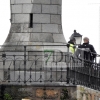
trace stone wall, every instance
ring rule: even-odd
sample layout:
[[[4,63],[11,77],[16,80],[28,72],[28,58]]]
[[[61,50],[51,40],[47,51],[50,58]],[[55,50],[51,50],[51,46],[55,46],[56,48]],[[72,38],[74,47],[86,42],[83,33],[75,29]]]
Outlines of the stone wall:
[[[14,45],[29,45],[30,42],[37,42],[42,43],[40,42],[53,43],[66,43],[66,41],[63,35],[62,29],[62,25],[61,18],[62,17],[61,12],[62,0],[11,0],[11,26],[10,31],[5,43],[4,44],[8,45],[12,45],[11,43],[13,42]],[[20,42],[22,43],[19,43]]]
[[[85,87],[79,85],[77,86],[65,86],[61,87],[61,86],[56,87],[52,86],[53,87],[45,86],[40,86],[42,87],[34,86],[19,86],[15,85],[17,86],[10,86],[6,87],[5,91],[10,95],[8,96],[13,96],[11,97],[15,99],[12,100],[19,100],[23,99],[28,100],[26,99],[33,100],[100,100],[100,91],[95,90]]]
[[[82,86],[78,85],[77,88],[77,100],[100,100],[100,91],[99,91],[89,88]]]

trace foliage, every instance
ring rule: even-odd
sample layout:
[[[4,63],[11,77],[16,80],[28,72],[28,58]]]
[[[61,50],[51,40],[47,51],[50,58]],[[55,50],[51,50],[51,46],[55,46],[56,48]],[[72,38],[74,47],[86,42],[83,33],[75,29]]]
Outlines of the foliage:
[[[10,94],[6,93],[4,95],[4,100],[13,100]]]
[[[60,100],[65,100],[69,99],[68,90],[66,89],[62,89],[61,96],[60,95]]]

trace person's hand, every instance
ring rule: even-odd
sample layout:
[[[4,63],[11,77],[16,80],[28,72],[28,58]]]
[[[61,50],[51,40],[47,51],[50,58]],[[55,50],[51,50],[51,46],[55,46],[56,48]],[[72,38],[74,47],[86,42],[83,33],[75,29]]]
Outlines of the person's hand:
[[[75,49],[76,47],[74,44],[73,48]]]
[[[67,44],[68,49],[70,45],[71,44]]]

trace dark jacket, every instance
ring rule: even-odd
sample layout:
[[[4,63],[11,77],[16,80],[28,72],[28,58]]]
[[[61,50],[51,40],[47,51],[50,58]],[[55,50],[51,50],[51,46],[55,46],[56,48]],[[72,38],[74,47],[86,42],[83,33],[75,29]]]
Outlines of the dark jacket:
[[[68,41],[67,47],[69,48],[70,44],[71,44],[75,45],[73,41],[69,40],[71,41]]]
[[[85,54],[83,55],[84,59],[93,61],[95,57],[96,58],[96,52],[94,48],[93,45],[89,44],[89,43],[84,43],[82,45],[79,46],[80,52],[82,50],[83,53]],[[95,53],[94,55],[93,53]],[[82,49],[83,49],[83,50]]]

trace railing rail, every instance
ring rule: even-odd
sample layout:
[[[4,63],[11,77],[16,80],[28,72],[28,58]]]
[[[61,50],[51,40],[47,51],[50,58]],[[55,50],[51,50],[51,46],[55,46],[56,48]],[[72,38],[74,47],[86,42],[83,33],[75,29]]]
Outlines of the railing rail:
[[[32,85],[43,85],[45,84],[58,86],[59,85],[82,85],[90,87],[96,89],[100,89],[100,65],[95,61],[97,60],[92,61],[83,59],[84,58],[79,58],[73,55],[67,51],[68,49],[66,45],[30,45],[32,46],[27,45],[29,46],[23,46],[19,46],[18,50],[13,51],[6,49],[6,47],[8,48],[12,48],[12,46],[5,46],[4,45],[5,49],[2,49],[1,47],[0,56],[0,80],[1,84],[11,84],[16,85],[20,84],[27,85],[25,84]],[[99,57],[100,57],[100,55],[96,56]],[[39,48],[44,47],[41,49]],[[21,51],[20,48],[20,47],[21,47]],[[31,46],[31,51],[30,49]],[[52,46],[52,48],[50,47]],[[57,49],[58,47],[58,51]]]

